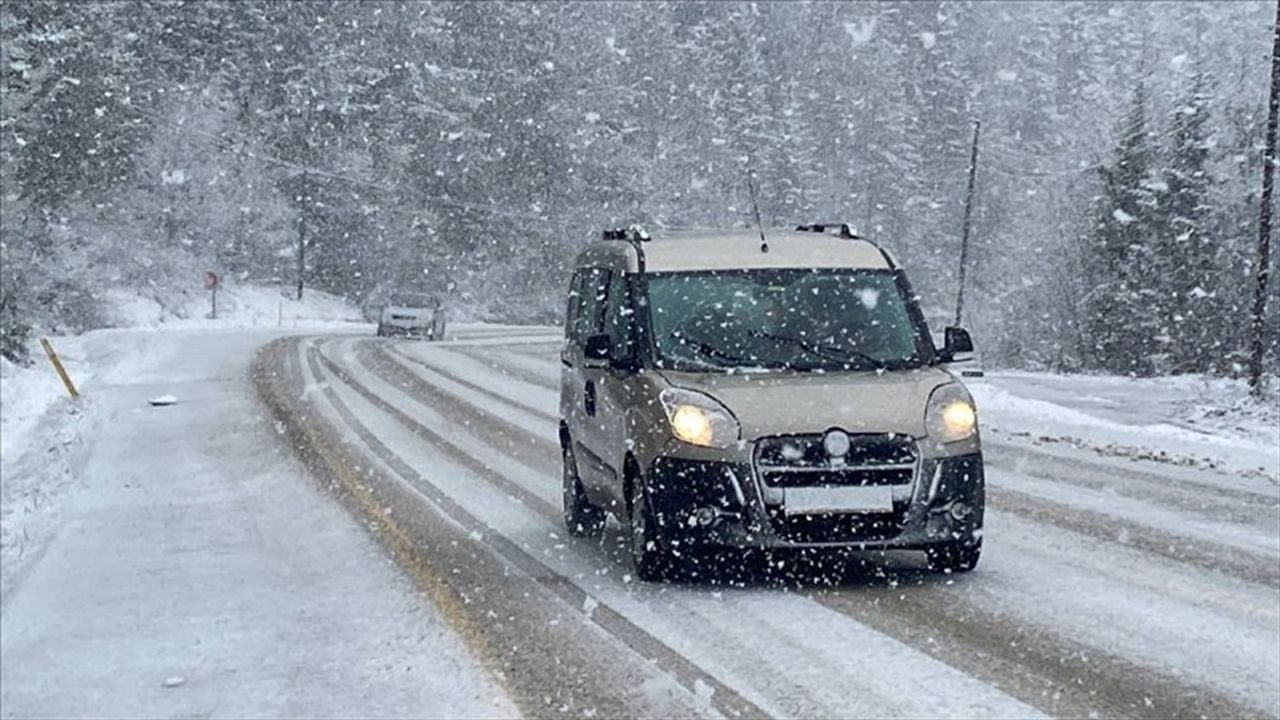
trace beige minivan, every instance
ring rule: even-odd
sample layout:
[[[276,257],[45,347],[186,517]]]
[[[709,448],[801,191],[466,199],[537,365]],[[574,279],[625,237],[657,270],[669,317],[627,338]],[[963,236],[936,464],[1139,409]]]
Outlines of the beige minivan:
[[[638,228],[611,230],[577,257],[570,287],[562,365],[560,438],[564,463],[564,517],[571,535],[600,534],[608,512],[625,525],[637,576],[659,580],[681,560],[707,549],[920,549],[936,570],[961,571],[975,567],[983,544],[984,474],[976,411],[969,393],[945,365],[974,350],[968,332],[947,327],[944,348],[936,349],[906,276],[887,252],[841,225],[805,225],[795,230],[671,232],[655,237]]]

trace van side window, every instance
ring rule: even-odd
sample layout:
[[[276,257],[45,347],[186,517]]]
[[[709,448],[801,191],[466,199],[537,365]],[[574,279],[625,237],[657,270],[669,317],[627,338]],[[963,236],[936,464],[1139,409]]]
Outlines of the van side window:
[[[574,322],[571,333],[571,340],[577,344],[583,343],[590,335],[603,332],[604,312],[610,275],[608,271],[597,268],[582,269],[582,283],[579,288],[578,309],[574,316]]]
[[[613,273],[607,291],[608,298],[604,330],[610,337],[616,358],[630,358],[633,352],[632,335],[634,311],[631,305],[627,279],[623,273]]]
[[[585,280],[586,270],[579,270],[575,271],[570,281],[565,323],[565,336],[571,342],[577,342],[581,339],[577,337],[576,330],[577,319],[582,310],[582,287]]]

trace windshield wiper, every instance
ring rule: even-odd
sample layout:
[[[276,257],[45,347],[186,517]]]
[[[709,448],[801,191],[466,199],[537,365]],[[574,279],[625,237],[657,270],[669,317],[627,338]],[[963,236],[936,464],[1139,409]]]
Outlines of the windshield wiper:
[[[686,343],[705,356],[711,358],[715,358],[736,364],[748,364],[755,361],[730,353],[724,351],[708,343],[700,341],[686,341]]]
[[[706,358],[717,361],[719,367],[727,367],[724,362],[740,365],[753,363],[755,361],[725,351],[704,341],[693,340],[674,333],[670,336],[682,345],[690,347]]]
[[[798,337],[780,335],[760,330],[751,330],[747,333],[754,337],[789,343],[793,344],[814,355],[838,362],[848,363],[852,360],[859,360],[869,365],[874,369],[886,369],[886,363],[878,359],[855,350],[813,343]]]

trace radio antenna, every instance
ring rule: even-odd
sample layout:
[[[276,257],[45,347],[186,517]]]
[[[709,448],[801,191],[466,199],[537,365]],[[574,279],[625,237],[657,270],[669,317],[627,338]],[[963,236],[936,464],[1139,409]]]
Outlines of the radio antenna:
[[[762,224],[760,214],[755,186],[749,170],[747,181],[752,203],[753,212],[756,226],[760,235],[761,249],[761,253],[767,253],[769,249]]]

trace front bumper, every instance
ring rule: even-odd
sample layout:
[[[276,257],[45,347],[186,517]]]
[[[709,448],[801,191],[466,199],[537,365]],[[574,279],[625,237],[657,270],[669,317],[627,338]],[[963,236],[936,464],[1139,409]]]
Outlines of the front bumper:
[[[428,336],[433,335],[433,326],[429,320],[410,320],[388,319],[380,322],[383,333],[387,335]]]
[[[751,464],[666,457],[655,458],[646,477],[647,489],[662,538],[675,547],[766,549],[803,548],[905,549],[980,537],[985,499],[982,453],[919,460],[909,488],[894,500],[892,513],[829,513],[787,516],[782,505],[761,483]]]

